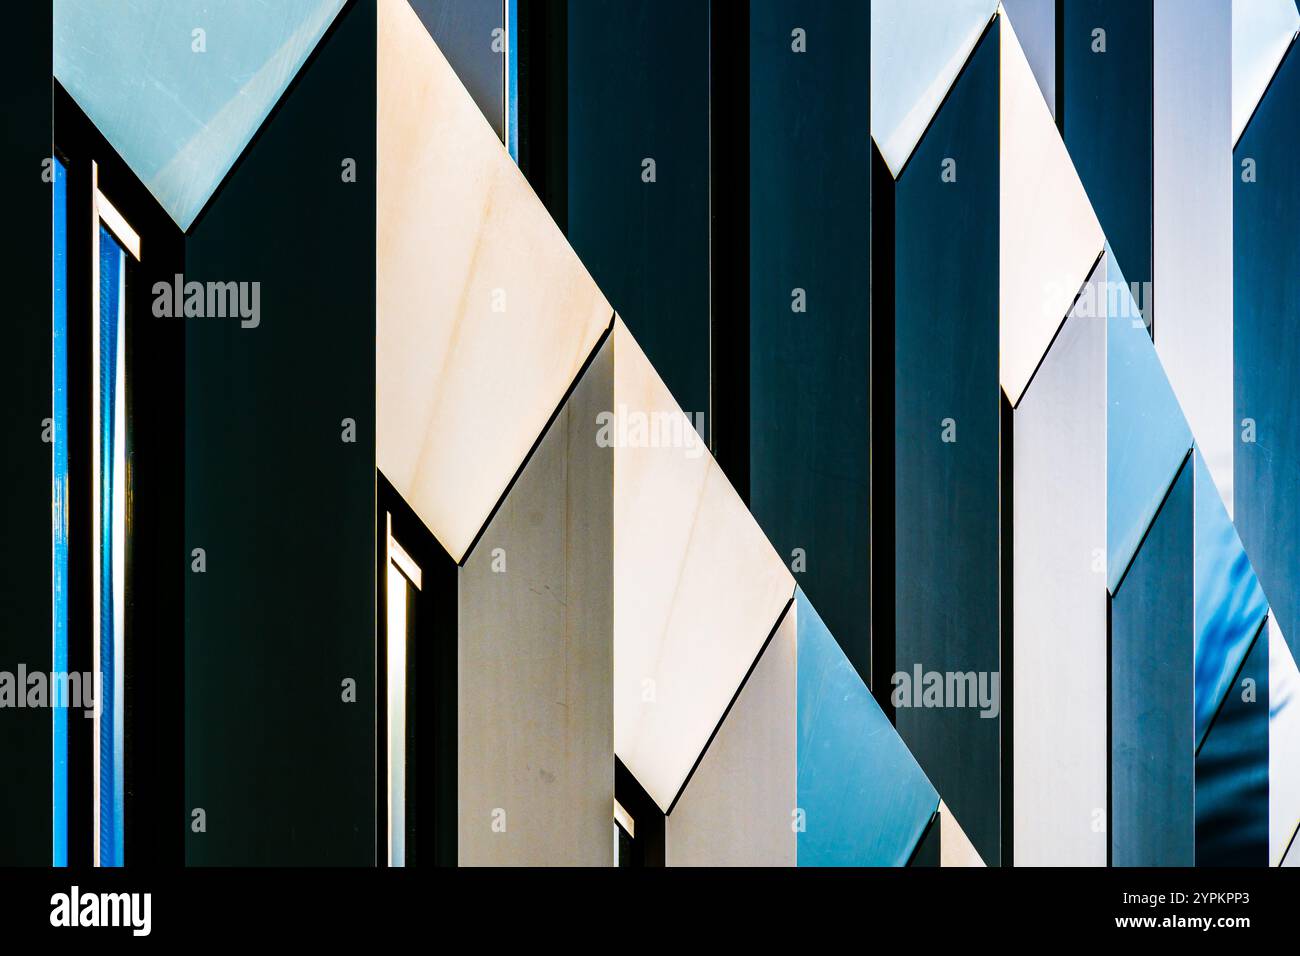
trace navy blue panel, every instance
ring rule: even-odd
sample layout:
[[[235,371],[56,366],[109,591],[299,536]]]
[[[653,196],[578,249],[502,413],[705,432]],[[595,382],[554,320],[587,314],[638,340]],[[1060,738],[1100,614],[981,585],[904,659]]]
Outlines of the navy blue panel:
[[[1266,620],[1258,629],[1255,640],[1223,702],[1196,757],[1195,773],[1196,845],[1196,866],[1267,866],[1269,833],[1269,748],[1268,633]]]
[[[629,327],[682,408],[690,414],[709,414],[709,5],[698,0],[568,0],[568,239],[602,290]],[[643,160],[655,161],[655,183],[643,182]]]
[[[1292,46],[1234,152],[1234,417],[1241,438],[1251,437],[1241,422],[1251,419],[1255,441],[1238,441],[1234,458],[1235,523],[1242,542],[1294,657],[1300,658],[1300,485],[1300,340],[1295,333],[1300,320],[1300,182],[1296,174],[1296,156],[1300,148],[1300,53]],[[1242,162],[1253,159],[1255,182],[1242,182]]]
[[[1112,863],[1117,866],[1192,866],[1194,833],[1193,804],[1194,716],[1193,687],[1194,622],[1194,483],[1190,458],[1182,467],[1111,604],[1111,817]]]
[[[843,0],[809,5],[780,0],[759,0],[751,5],[750,60],[750,383],[750,509],[787,564],[795,548],[804,549],[807,569],[795,574],[864,681],[870,680],[869,533],[869,274],[871,142],[862,132],[869,126],[869,8],[855,0]],[[806,30],[807,52],[791,51],[791,30]],[[792,310],[792,289],[806,292],[806,312]]]
[[[896,184],[895,466],[896,492],[896,667],[899,672],[972,672],[988,681],[999,669],[999,454],[1000,414],[998,299],[999,195],[998,25],[996,21],[982,40]],[[897,728],[987,864],[999,861],[999,719],[980,715],[979,707],[897,707]],[[945,158],[956,160],[956,182],[941,181]]]
[[[1069,153],[1106,236],[1128,281],[1146,290],[1152,276],[1152,154],[1153,0],[1065,0],[1062,28],[1063,87],[1057,89],[1058,113]],[[1150,325],[1149,299],[1144,290],[1137,302]],[[1105,52],[1094,52],[1096,30],[1104,30]]]
[[[239,319],[195,318],[186,321],[185,547],[206,549],[206,573],[185,575],[185,807],[206,809],[207,833],[185,830],[187,863],[193,865],[372,865],[375,859],[374,704],[375,576],[374,183],[376,23],[372,6],[351,5],[274,117],[185,240],[187,280],[260,282],[260,325],[243,329]],[[341,182],[338,158],[356,157],[360,182]],[[356,703],[341,702],[341,681],[356,680]],[[355,419],[356,443],[342,442],[342,419]]]

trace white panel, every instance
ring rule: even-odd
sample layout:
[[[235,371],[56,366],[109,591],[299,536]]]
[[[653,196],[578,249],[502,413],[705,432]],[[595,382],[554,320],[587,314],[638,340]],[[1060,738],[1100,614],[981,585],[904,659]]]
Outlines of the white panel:
[[[962,829],[945,802],[941,801],[938,808],[940,828],[940,867],[985,867],[986,865]]]
[[[1003,18],[1001,40],[1000,230],[1000,335],[1002,387],[1015,405],[1103,248],[1105,238],[1041,94],[1011,24]]]
[[[796,610],[790,608],[685,788],[680,800],[666,820],[666,850],[668,866],[796,866],[796,836],[791,821],[796,802]]]
[[[611,320],[611,309],[405,0],[380,0],[378,25],[377,236],[377,465],[454,558],[459,561]]]
[[[1153,282],[1156,350],[1230,517],[1233,513],[1233,316],[1232,263],[1233,249],[1231,104],[1231,10],[1222,0],[1156,0],[1154,11],[1153,122]]]
[[[1269,798],[1270,802],[1269,865],[1278,865],[1300,822],[1300,673],[1274,616],[1270,614],[1268,624],[1269,634]],[[1300,852],[1293,847],[1286,860],[1287,865],[1300,865]]]
[[[1056,0],[1003,0],[1003,7],[1014,26],[1035,78],[1051,113],[1055,118],[1056,24]]]
[[[1093,830],[1100,811],[1102,823],[1107,805],[1106,708],[1107,676],[1106,501],[1107,474],[1106,385],[1106,319],[1091,315],[1091,303],[1105,305],[1105,266],[1099,266],[1014,413],[1014,709],[1014,865],[1106,865],[1106,835]]]
[[[792,577],[621,320],[615,320],[615,419],[606,436],[614,445],[615,748],[618,756],[660,807],[667,810],[795,589]]]
[[[1232,0],[1232,142],[1236,143],[1268,86],[1281,60],[1300,26],[1300,14],[1293,0]]]
[[[998,0],[873,0],[871,7],[871,133],[893,175],[897,177],[996,10]],[[816,36],[807,38],[810,45],[817,42]]]

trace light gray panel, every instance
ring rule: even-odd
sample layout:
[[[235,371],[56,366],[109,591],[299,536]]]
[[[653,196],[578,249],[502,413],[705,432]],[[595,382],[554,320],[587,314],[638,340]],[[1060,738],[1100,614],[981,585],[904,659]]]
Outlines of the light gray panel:
[[[532,456],[458,574],[458,853],[460,865],[612,865],[613,763],[612,448],[596,446],[595,416],[613,406],[612,347],[607,340]],[[493,827],[503,811],[504,833]]]
[[[1106,865],[1106,834],[1093,829],[1096,822],[1104,824],[1107,801],[1106,698],[1107,677],[1106,498],[1106,321],[1088,313],[1102,291],[1106,270],[1099,266],[1089,281],[1094,291],[1085,290],[1027,389],[1014,417],[1014,752],[1014,865]]]
[[[1234,514],[1233,479],[1233,166],[1231,133],[1232,25],[1230,5],[1222,0],[1156,0],[1154,8],[1153,99],[1153,284],[1156,349],[1230,517]]]
[[[666,821],[666,861],[669,866],[796,866],[796,835],[791,824],[796,801],[796,615],[792,606],[772,638]]]

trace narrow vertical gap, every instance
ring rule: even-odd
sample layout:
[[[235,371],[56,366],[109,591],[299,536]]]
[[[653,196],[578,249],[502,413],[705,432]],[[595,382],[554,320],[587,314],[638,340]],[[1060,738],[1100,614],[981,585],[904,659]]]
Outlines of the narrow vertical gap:
[[[1113,610],[1114,596],[1107,594],[1106,645],[1106,725],[1105,729],[1106,753],[1106,867],[1113,867],[1113,729],[1112,725],[1113,713],[1112,697],[1113,693]]]
[[[1001,397],[1001,435],[1000,439],[1001,471],[1000,533],[1001,615],[1000,708],[999,712],[1001,747],[1001,866],[1013,866],[1014,808],[1014,733],[1013,707],[1014,701],[1014,551],[1014,413],[1008,397],[1003,393]]]
[[[897,718],[891,701],[892,677],[896,667],[895,564],[895,346],[894,335],[895,307],[895,182],[883,158],[873,142],[871,176],[871,302],[869,419],[870,465],[870,526],[871,688],[878,703],[892,724]]]

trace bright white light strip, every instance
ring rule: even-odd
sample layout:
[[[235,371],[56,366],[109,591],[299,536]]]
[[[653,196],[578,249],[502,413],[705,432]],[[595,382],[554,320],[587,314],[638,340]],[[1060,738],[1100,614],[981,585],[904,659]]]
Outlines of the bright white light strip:
[[[137,261],[141,261],[141,241],[139,236],[131,227],[120,213],[95,186],[95,206],[98,219],[110,230],[125,250],[129,252]]]
[[[635,822],[631,816],[616,799],[614,805],[614,819],[628,834],[631,838],[635,839]]]
[[[422,575],[421,568],[390,534],[389,539],[389,559],[410,581],[417,590],[422,590]],[[389,519],[391,525],[391,515]]]
[[[102,674],[100,646],[101,628],[102,556],[97,553],[102,541],[100,476],[102,467],[100,381],[100,225],[106,225],[126,251],[139,261],[141,244],[139,236],[99,190],[97,163],[91,162],[93,205],[91,246],[92,292],[91,296],[92,496],[92,539],[96,553],[92,565],[92,636],[93,674]],[[110,677],[114,687],[115,747],[119,756],[123,753],[124,731],[124,678],[125,494],[114,495],[113,510],[114,539],[112,556],[115,582],[114,613],[115,639],[114,672]],[[124,327],[119,330],[119,346],[117,356],[117,393],[115,397],[115,469],[122,482],[126,482],[125,459],[125,362],[126,336]],[[100,787],[102,754],[99,723],[103,714],[93,718],[93,862],[96,867],[101,865]],[[119,323],[125,315],[125,276],[119,284]],[[117,788],[124,791],[123,768],[119,760],[115,776]]]

